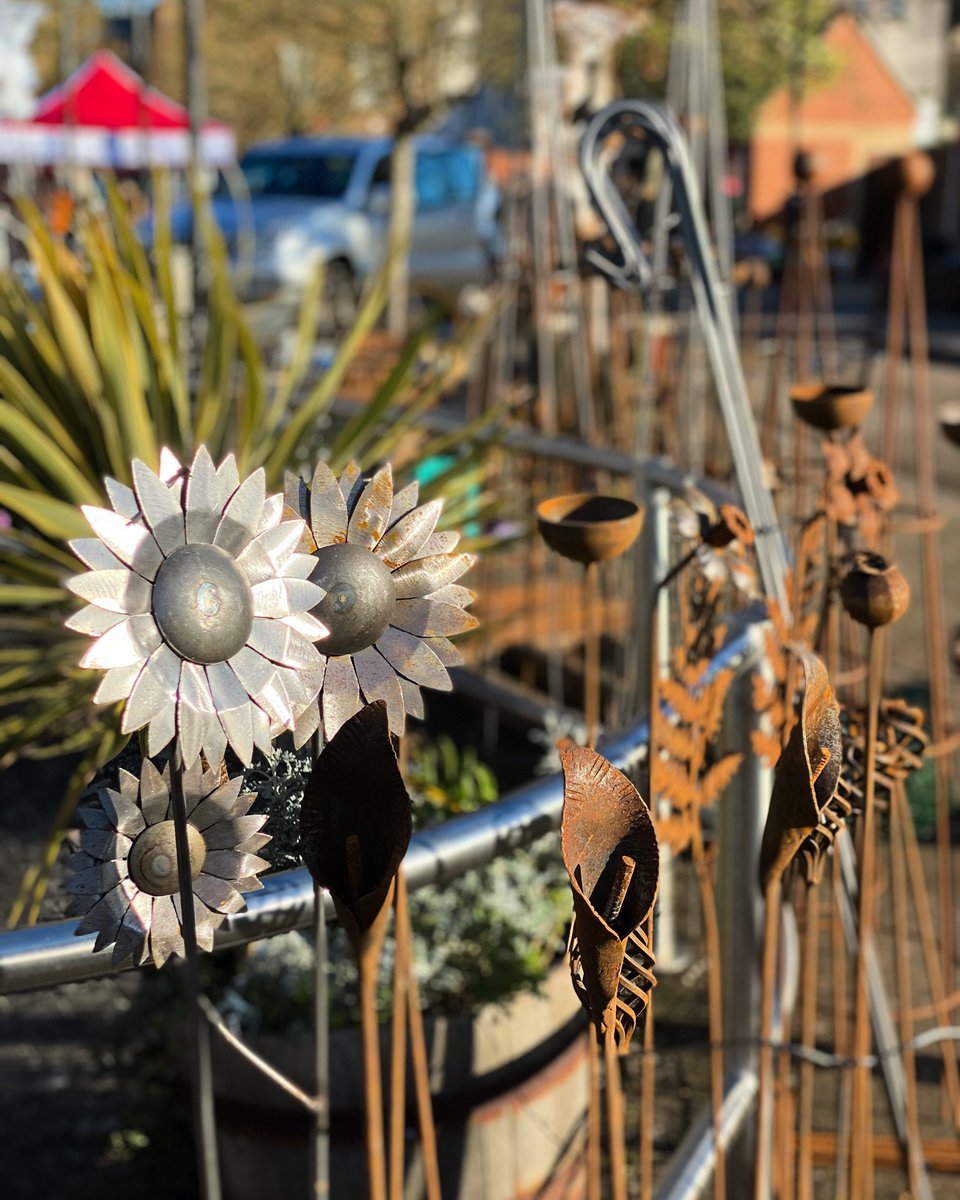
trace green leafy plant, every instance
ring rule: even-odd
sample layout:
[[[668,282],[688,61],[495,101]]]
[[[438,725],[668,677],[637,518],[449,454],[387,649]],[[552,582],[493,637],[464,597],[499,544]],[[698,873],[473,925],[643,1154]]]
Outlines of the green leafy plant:
[[[563,932],[569,916],[569,889],[555,836],[547,836],[524,852],[502,858],[438,887],[428,887],[410,895],[417,975],[426,1008],[466,1011],[540,986],[564,945]],[[295,932],[255,944],[222,994],[221,1006],[240,1027],[267,1032],[305,1031],[309,1026],[313,979],[313,951],[305,935]],[[460,749],[446,736],[435,741],[422,737],[413,741],[406,777],[414,804],[414,827],[424,829],[498,799],[496,778],[471,747]],[[263,850],[277,868],[298,865],[299,807],[310,766],[309,757],[278,749],[268,760],[247,773],[245,786],[259,793],[257,807],[270,812],[271,843]],[[332,929],[328,967],[334,1020],[345,1024],[356,1011],[355,975],[341,930]],[[392,935],[388,935],[381,967],[384,995],[383,1011],[388,1011],[387,992],[394,952]]]
[[[43,859],[30,866],[9,922],[36,918],[63,827],[95,768],[115,755],[127,739],[119,731],[119,709],[94,709],[95,675],[76,666],[83,647],[62,621],[77,604],[63,584],[79,567],[65,543],[90,534],[79,505],[105,503],[103,476],[129,483],[131,459],[138,458],[155,470],[163,445],[186,459],[204,442],[216,461],[232,450],[242,474],[262,465],[275,489],[285,473],[325,456],[337,471],[352,457],[364,467],[387,458],[412,441],[419,457],[447,451],[451,438],[436,439],[435,447],[416,434],[417,419],[463,376],[465,366],[490,329],[492,315],[473,322],[424,360],[429,329],[414,337],[364,411],[338,427],[331,423],[331,407],[356,352],[378,320],[386,300],[389,262],[373,280],[333,363],[316,382],[309,379],[323,280],[317,278],[304,299],[295,350],[275,381],[268,370],[233,291],[224,245],[209,221],[199,220],[210,276],[205,309],[205,338],[192,357],[174,295],[174,254],[160,178],[152,262],[131,228],[115,189],[108,186],[106,211],[81,216],[73,251],[52,238],[34,206],[23,205],[29,255],[39,284],[39,297],[12,275],[0,275],[0,507],[9,518],[0,529],[0,768],[19,756],[79,755]],[[424,494],[453,496],[445,520],[456,521],[469,482],[475,482],[474,509],[482,513],[493,497],[485,479],[485,447],[492,416],[462,432],[456,463],[424,489]]]

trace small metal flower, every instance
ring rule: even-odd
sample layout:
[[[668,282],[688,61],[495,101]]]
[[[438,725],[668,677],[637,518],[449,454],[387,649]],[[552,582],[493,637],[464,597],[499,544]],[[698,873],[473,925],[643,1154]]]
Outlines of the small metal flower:
[[[76,931],[79,935],[97,931],[96,951],[113,944],[113,962],[132,956],[138,966],[150,957],[158,968],[172,954],[183,954],[175,830],[171,812],[169,764],[161,774],[149,759],[144,759],[139,778],[121,768],[118,789],[100,788],[96,802],[79,810],[85,826],[80,835],[80,850],[71,859],[72,875],[65,887],[75,895],[71,915],[83,914]],[[260,832],[267,815],[247,815],[256,794],[240,795],[242,774],[224,780],[218,770],[203,772],[198,761],[184,775],[183,781],[198,947],[212,950],[214,931],[228,915],[246,907],[240,894],[261,888],[257,874],[269,865],[256,854],[271,838]]]
[[[744,552],[754,541],[753,530],[744,513],[733,504],[723,503],[718,507],[703,493],[692,487],[687,489],[684,497],[675,499],[670,505],[678,532],[683,538],[698,544],[695,548],[695,559],[705,577],[713,583],[722,583],[729,579],[736,590],[749,598],[757,595],[756,575]]]
[[[455,582],[476,562],[472,554],[454,554],[460,535],[436,530],[443,503],[438,499],[417,507],[418,488],[415,482],[394,495],[391,469],[388,464],[365,481],[358,466],[351,462],[338,480],[326,464],[320,463],[309,486],[299,478],[287,479],[286,502],[309,524],[316,546],[311,579],[326,591],[325,598],[311,611],[331,632],[322,645],[325,669],[320,697],[305,708],[295,727],[295,743],[302,746],[322,722],[328,741],[364,704],[380,699],[386,702],[392,734],[402,735],[407,714],[423,717],[422,686],[451,691],[448,668],[463,661],[448,638],[476,628],[477,620],[465,611],[474,594]]]
[[[94,699],[102,704],[126,700],[121,727],[126,733],[148,726],[148,753],[156,756],[177,734],[186,767],[194,763],[203,749],[210,763],[220,762],[228,742],[245,765],[251,762],[254,744],[266,753],[271,746],[271,722],[293,728],[297,716],[315,697],[322,678],[322,659],[312,643],[327,634],[325,626],[308,612],[324,597],[322,589],[308,580],[314,560],[298,551],[307,532],[300,518],[284,519],[282,496],[267,496],[262,468],[241,483],[232,454],[217,469],[203,446],[187,469],[167,450],[162,453],[159,477],[140,461],[133,461],[133,490],[109,478],[105,482],[113,509],[83,506],[96,537],[72,541],[71,549],[91,570],[68,581],[69,588],[90,604],[66,622],[69,628],[96,638],[81,660],[81,666],[107,671]]]

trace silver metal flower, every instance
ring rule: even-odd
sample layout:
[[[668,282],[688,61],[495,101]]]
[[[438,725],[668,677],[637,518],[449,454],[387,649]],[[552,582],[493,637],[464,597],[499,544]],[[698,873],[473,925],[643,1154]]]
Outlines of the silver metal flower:
[[[676,528],[681,537],[697,544],[695,560],[704,577],[712,583],[724,583],[729,580],[735,590],[750,600],[758,596],[756,573],[747,558],[747,547],[753,543],[753,533],[743,513],[732,505],[724,504],[717,507],[707,495],[692,486],[687,488],[684,496],[675,498],[670,505]]]
[[[449,638],[476,628],[477,620],[465,611],[475,594],[455,582],[477,561],[472,554],[454,554],[460,534],[436,530],[443,503],[436,499],[418,507],[418,485],[414,482],[394,495],[391,467],[385,466],[365,481],[357,464],[350,463],[338,480],[327,465],[320,463],[309,486],[297,477],[287,479],[286,502],[308,522],[316,543],[315,566],[310,578],[327,593],[312,612],[331,632],[319,648],[325,657],[325,673],[319,699],[304,710],[296,725],[294,740],[300,747],[322,723],[327,740],[366,703],[381,699],[386,702],[391,733],[403,734],[406,714],[423,717],[421,687],[452,690],[448,669],[463,662]]]
[[[71,859],[73,873],[65,886],[75,897],[70,914],[83,914],[76,931],[79,935],[97,931],[96,951],[113,944],[113,962],[132,956],[137,966],[150,958],[159,968],[171,954],[183,954],[175,830],[171,807],[169,764],[161,774],[149,759],[144,759],[140,777],[120,769],[118,790],[102,787],[95,803],[79,810],[85,826],[80,835],[80,850]],[[271,838],[260,832],[267,815],[247,815],[256,794],[240,795],[242,773],[221,782],[219,769],[203,773],[199,761],[183,775],[198,947],[212,950],[214,931],[228,915],[246,907],[241,894],[263,887],[256,876],[269,864],[256,854]]]
[[[203,749],[210,764],[220,762],[228,742],[244,764],[250,764],[254,746],[270,751],[271,724],[293,728],[300,713],[315,698],[323,677],[323,660],[312,643],[328,631],[310,612],[325,595],[309,578],[315,561],[299,550],[310,540],[303,522],[292,513],[285,520],[282,495],[267,496],[262,468],[241,483],[232,454],[217,468],[203,446],[187,469],[167,450],[162,452],[159,477],[140,461],[133,461],[133,490],[109,478],[105,482],[113,510],[83,506],[96,537],[71,541],[71,549],[91,570],[68,581],[69,588],[89,604],[66,622],[69,628],[95,637],[80,665],[107,671],[94,699],[102,704],[126,700],[121,727],[126,733],[148,726],[148,753],[155,756],[177,735],[186,767],[194,763]]]

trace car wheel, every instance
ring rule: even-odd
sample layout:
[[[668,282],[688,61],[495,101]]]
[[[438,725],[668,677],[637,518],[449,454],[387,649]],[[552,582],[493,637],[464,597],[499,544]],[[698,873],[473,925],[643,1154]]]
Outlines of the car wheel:
[[[354,323],[357,307],[357,291],[355,278],[349,263],[339,258],[327,264],[324,285],[322,323],[331,334],[339,334],[350,328]]]

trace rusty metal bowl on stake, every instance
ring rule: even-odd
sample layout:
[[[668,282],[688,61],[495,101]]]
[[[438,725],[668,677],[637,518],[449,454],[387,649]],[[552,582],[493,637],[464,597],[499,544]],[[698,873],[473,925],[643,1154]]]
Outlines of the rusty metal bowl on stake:
[[[941,406],[939,413],[939,420],[942,431],[949,441],[955,445],[960,446],[960,402],[952,402]]]
[[[644,510],[632,501],[615,497],[585,493],[558,496],[544,501],[537,507],[537,520],[539,532],[548,546],[561,556],[587,565],[616,558],[626,552],[638,537],[643,524]]]
[[[829,432],[858,427],[862,423],[872,406],[874,397],[872,391],[855,385],[840,385],[814,380],[795,384],[790,389],[790,397],[796,416],[812,427]]]

